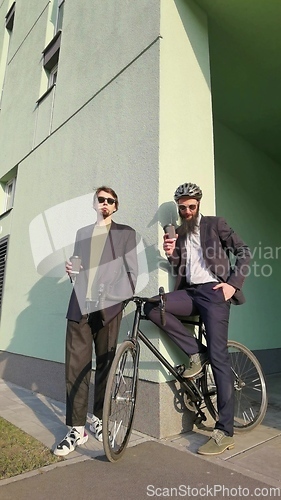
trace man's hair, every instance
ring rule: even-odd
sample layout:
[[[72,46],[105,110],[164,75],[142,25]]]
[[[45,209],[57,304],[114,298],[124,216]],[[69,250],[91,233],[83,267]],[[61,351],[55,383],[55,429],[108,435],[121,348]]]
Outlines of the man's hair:
[[[105,186],[100,186],[102,187],[98,187],[95,191],[95,195],[94,196],[95,198],[98,197],[99,193],[102,191],[103,191],[111,195],[115,200],[115,207],[117,212],[119,204],[118,197],[118,196],[116,193],[112,188]]]

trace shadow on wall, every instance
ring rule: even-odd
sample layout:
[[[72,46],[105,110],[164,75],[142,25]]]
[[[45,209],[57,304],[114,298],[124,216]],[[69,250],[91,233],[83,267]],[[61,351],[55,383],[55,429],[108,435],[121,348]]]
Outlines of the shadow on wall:
[[[172,224],[176,227],[178,227],[177,220],[178,222],[178,213],[176,205],[174,202],[165,202],[160,205],[153,218],[148,224],[148,228],[158,224],[162,227],[164,236],[164,227],[168,224]],[[146,259],[148,264],[148,272],[150,273],[158,269],[160,269],[168,274],[170,270],[170,265],[166,257],[159,250],[158,246],[154,244],[149,246],[145,246]],[[174,286],[174,280],[170,274],[168,282],[169,282],[169,291],[173,290]],[[159,239],[159,245],[162,249],[162,241],[163,240]],[[155,289],[155,293],[157,292]]]
[[[65,316],[68,300],[71,290],[71,286],[69,281],[45,277],[39,280],[30,290],[28,296],[29,305],[19,314],[15,326],[14,335],[7,349],[6,357],[5,368],[1,370],[3,378],[35,391],[44,393],[48,392],[48,385],[50,382],[50,377],[44,375],[44,365],[49,365],[50,361],[55,359],[54,365],[64,361]],[[12,362],[11,367],[8,359],[17,356],[17,363]],[[1,363],[3,366],[3,360],[4,352],[1,355]],[[37,364],[41,366],[36,371]],[[28,363],[24,358],[29,357]],[[23,357],[23,363],[19,360]]]
[[[161,224],[160,225],[163,229],[164,230],[165,225],[170,224],[177,226],[178,214],[177,208],[175,203],[171,201],[170,202],[166,202],[161,204],[155,214],[152,220],[148,223],[148,227],[150,227],[157,223]]]
[[[63,281],[53,278],[43,277],[31,289],[28,295],[29,306],[18,316],[15,327],[14,336],[5,352],[0,352],[0,377],[7,381],[20,386],[12,388],[16,395],[21,398],[23,388],[52,398],[58,401],[65,401],[64,364],[65,313],[71,287],[69,281]],[[47,414],[56,424],[61,423],[50,405],[45,404],[39,397],[36,401],[36,407],[34,407],[34,397],[29,408],[43,424]],[[49,361],[55,357],[57,357],[57,361]],[[54,437],[56,438],[55,432],[56,426],[54,426]],[[46,297],[50,298],[46,304]],[[29,400],[25,398],[27,405]]]

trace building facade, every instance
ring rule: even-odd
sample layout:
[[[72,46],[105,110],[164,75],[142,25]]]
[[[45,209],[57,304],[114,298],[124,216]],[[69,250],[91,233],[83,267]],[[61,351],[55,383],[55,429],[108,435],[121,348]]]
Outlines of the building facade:
[[[225,2],[200,0],[86,0],[81,3],[74,0],[1,0],[0,5],[0,86],[2,90],[0,116],[0,377],[60,400],[64,399],[64,356],[65,316],[71,288],[64,271],[64,262],[72,253],[76,229],[95,220],[92,205],[93,189],[104,184],[112,186],[120,197],[120,208],[114,220],[132,225],[142,237],[144,246],[140,251],[142,271],[137,291],[154,296],[161,284],[170,290],[173,285],[162,250],[163,225],[177,218],[172,194],[178,185],[189,180],[200,185],[204,193],[202,213],[223,215],[250,246],[253,254],[252,266],[245,287],[248,302],[241,308],[233,308],[230,335],[255,351],[267,373],[279,372],[281,341],[276,328],[277,320],[281,246],[278,232],[280,213],[277,209],[281,154],[270,132],[275,84],[266,91],[257,84],[256,63],[245,51],[247,29],[241,22],[245,15],[242,0]],[[191,425],[188,414],[183,408],[179,411],[169,374],[143,349],[141,360],[139,403],[135,425],[139,430],[160,437],[177,433]],[[182,354],[155,328],[145,323],[144,329],[155,343],[175,364],[183,360]],[[265,18],[260,0],[248,1],[251,8],[245,17],[257,23],[251,27],[254,41],[262,24],[277,17],[273,5]],[[272,27],[264,32],[264,45],[281,44]],[[130,311],[123,320],[120,341],[130,327],[131,315]],[[275,83],[276,75],[276,66],[268,67],[267,81]],[[237,25],[241,26],[240,46],[233,37]],[[257,104],[263,96],[263,105],[257,118]],[[261,62],[266,60],[266,53],[260,49]],[[234,2],[239,12],[233,19]],[[250,92],[253,81],[258,88]],[[264,127],[257,127],[258,118]]]

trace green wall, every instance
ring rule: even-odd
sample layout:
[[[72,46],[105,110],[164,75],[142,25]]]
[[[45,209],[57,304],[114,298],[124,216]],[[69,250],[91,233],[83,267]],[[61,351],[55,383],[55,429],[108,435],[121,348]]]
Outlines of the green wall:
[[[250,275],[246,280],[243,288],[247,302],[243,306],[232,307],[230,333],[229,337],[242,342],[252,349],[272,349],[281,347],[281,339],[278,318],[278,311],[280,307],[281,257],[281,237],[280,226],[281,220],[280,201],[281,167],[262,152],[218,122],[214,123],[215,150],[216,186],[216,195],[217,215],[224,216],[233,228],[251,248],[252,256]]]

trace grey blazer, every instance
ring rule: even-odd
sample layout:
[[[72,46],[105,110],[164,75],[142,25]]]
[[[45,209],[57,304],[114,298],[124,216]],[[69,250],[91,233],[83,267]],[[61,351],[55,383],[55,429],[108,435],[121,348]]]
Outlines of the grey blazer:
[[[106,293],[120,298],[120,300],[115,299],[110,301],[106,299],[97,305],[96,309],[89,311],[100,310],[102,315],[103,323],[106,324],[112,320],[123,308],[122,300],[133,295],[137,279],[138,271],[136,245],[136,232],[129,226],[112,222],[102,254],[95,279],[98,285],[102,285]],[[93,231],[95,224],[78,229],[73,253],[81,258],[82,269],[77,277],[75,285],[71,295],[68,309],[66,317],[71,320],[79,322],[84,312],[89,275],[91,244]]]
[[[213,216],[202,216],[200,223],[200,236],[203,255],[208,268],[214,276],[221,282],[226,282],[236,288],[236,292],[231,299],[232,304],[238,305],[245,302],[245,298],[241,290],[244,281],[249,272],[249,264],[251,256],[249,247],[246,245],[227,223],[224,218]],[[175,290],[181,289],[186,286],[185,272],[186,268],[186,259],[185,236],[179,236],[177,240],[176,247],[172,255],[169,259],[176,277]],[[230,264],[229,254],[233,254],[236,259],[233,265]]]

